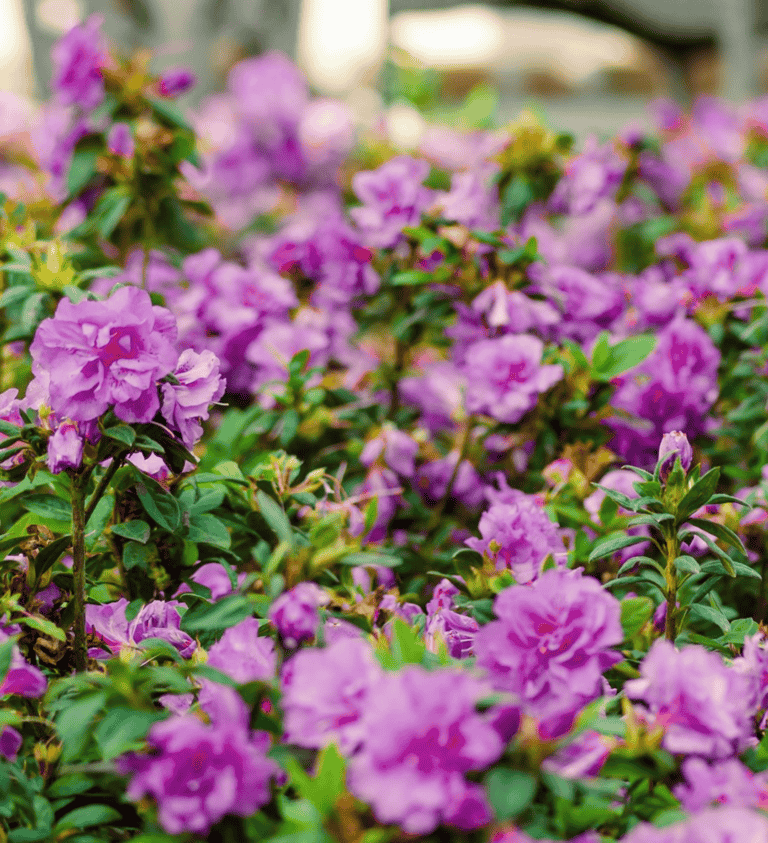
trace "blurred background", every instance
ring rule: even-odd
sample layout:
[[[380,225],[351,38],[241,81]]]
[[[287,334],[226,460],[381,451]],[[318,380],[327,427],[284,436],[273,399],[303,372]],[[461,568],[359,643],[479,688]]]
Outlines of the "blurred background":
[[[344,98],[362,121],[384,109],[405,143],[422,130],[425,117],[482,125],[511,120],[525,107],[535,104],[553,128],[607,135],[634,121],[644,126],[647,101],[665,95],[684,103],[701,94],[717,94],[739,101],[768,91],[768,0],[502,0],[472,5],[442,0],[0,0],[0,88],[33,97],[47,96],[51,44],[70,27],[96,11],[105,17],[105,31],[124,52],[146,47],[155,53],[155,69],[189,64],[200,81],[189,103],[223,87],[228,69],[240,58],[278,48],[297,60],[317,92]]]

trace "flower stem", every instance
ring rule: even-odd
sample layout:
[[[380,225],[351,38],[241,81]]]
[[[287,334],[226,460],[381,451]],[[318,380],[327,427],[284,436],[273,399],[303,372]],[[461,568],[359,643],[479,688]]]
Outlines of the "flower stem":
[[[72,532],[73,578],[74,622],[73,620],[75,665],[78,672],[85,672],[87,664],[85,634],[85,491],[89,476],[88,472],[75,474],[72,481]]]
[[[98,503],[118,469],[123,465],[125,454],[113,458],[111,463],[100,480],[96,488],[93,493],[84,513],[84,524],[87,524]]]
[[[665,638],[670,641],[674,642],[677,632],[676,626],[677,616],[676,600],[677,596],[677,573],[675,568],[674,561],[678,554],[678,544],[676,538],[672,537],[667,537],[666,548],[666,553],[667,557],[665,575],[667,587],[667,608],[665,624]]]

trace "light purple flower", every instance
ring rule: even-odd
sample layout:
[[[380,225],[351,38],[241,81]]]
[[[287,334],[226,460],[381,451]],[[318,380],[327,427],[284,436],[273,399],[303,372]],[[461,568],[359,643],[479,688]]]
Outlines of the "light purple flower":
[[[449,485],[453,479],[450,489],[450,497],[469,509],[475,509],[481,504],[483,496],[483,484],[482,479],[472,464],[468,459],[463,459],[456,468],[460,454],[455,449],[444,457],[425,464],[418,469],[416,479],[417,486],[425,500],[431,503],[439,501],[449,493]]]
[[[218,669],[241,684],[254,681],[272,679],[275,675],[277,660],[274,643],[271,638],[259,636],[259,622],[254,618],[247,618],[226,630],[219,641],[209,648],[207,664]]]
[[[567,561],[562,532],[548,517],[543,506],[535,497],[513,489],[507,489],[480,518],[479,527],[481,538],[470,538],[465,541],[466,545],[494,562],[497,570],[509,569],[518,583],[525,584],[533,581],[541,574],[543,564],[549,555],[562,567]]]
[[[9,670],[0,684],[0,697],[10,694],[14,694],[31,698],[39,697],[46,692],[47,684],[47,679],[41,671],[28,663],[15,643],[12,646],[11,660]],[[0,644],[7,642],[10,636],[0,628]]]
[[[59,102],[65,105],[75,105],[85,111],[92,110],[101,103],[105,94],[104,83],[101,70],[107,62],[106,48],[101,30],[104,18],[100,15],[92,15],[85,23],[74,27],[53,46],[51,56],[54,68],[53,79],[53,88]]]
[[[404,477],[409,478],[413,477],[415,473],[414,459],[418,451],[418,443],[408,434],[395,428],[392,424],[386,424],[375,438],[367,442],[360,456],[360,461],[364,466],[369,466],[382,456],[386,466]]]
[[[539,395],[549,389],[563,377],[563,368],[559,365],[541,365],[544,344],[538,338],[528,335],[507,335],[496,339],[480,340],[469,347],[466,352],[463,368],[468,383],[466,395],[467,410],[472,413],[483,413],[505,423],[516,423],[536,405]]]
[[[162,388],[163,399],[162,408],[163,416],[171,427],[179,432],[186,447],[190,449],[196,444],[202,435],[202,427],[200,421],[208,418],[210,405],[218,401],[224,393],[226,382],[219,374],[219,361],[215,354],[206,350],[200,354],[188,348],[180,354],[173,376],[178,380],[179,384],[163,383]]]
[[[5,725],[0,731],[0,756],[11,762],[15,761],[22,743],[22,736],[15,728]]]
[[[122,158],[129,159],[133,157],[135,149],[135,145],[130,126],[122,122],[117,122],[111,127],[107,137],[107,148],[112,154]]]
[[[622,843],[768,843],[768,820],[762,812],[739,807],[706,808],[685,821],[661,828],[642,821],[622,838]]]
[[[158,90],[161,96],[169,98],[174,98],[190,90],[195,84],[197,80],[193,71],[186,67],[179,67],[169,69],[163,72],[158,81]]]
[[[64,421],[58,425],[53,435],[48,441],[47,454],[47,463],[49,470],[56,475],[67,468],[74,469],[79,468],[82,462],[84,442],[83,438],[78,431],[78,425],[71,421]]]
[[[491,843],[562,843],[562,841],[557,841],[550,839],[533,838],[516,828],[509,831],[497,832],[491,840]],[[566,843],[601,843],[600,835],[595,832],[590,831],[571,839]]]
[[[299,651],[283,666],[281,678],[285,736],[283,741],[310,748],[320,748],[332,742],[337,742],[342,752],[349,754],[354,752],[366,735],[361,719],[366,708],[371,689],[383,672],[368,643],[359,638],[341,638],[323,649],[310,648]]]
[[[645,701],[651,718],[665,729],[662,746],[670,752],[719,759],[729,758],[746,749],[753,737],[752,719],[755,709],[751,677],[725,665],[719,655],[699,645],[689,645],[678,651],[670,641],[657,639],[640,665],[641,678],[627,681],[624,690],[628,697]]]
[[[433,192],[424,187],[423,182],[431,170],[428,162],[406,156],[396,156],[374,171],[357,172],[353,177],[352,187],[355,194],[363,205],[350,209],[350,215],[364,236],[367,244],[375,248],[389,249],[398,245],[404,238],[403,227],[419,225],[422,213],[432,204]]]
[[[542,769],[567,779],[591,778],[596,777],[618,740],[589,729],[582,732],[551,756],[542,761]]]
[[[586,142],[583,151],[577,155],[567,164],[565,174],[556,187],[549,203],[555,211],[576,216],[583,215],[591,211],[600,199],[613,198],[622,182],[627,166],[627,161],[622,158],[609,142],[600,146],[595,135],[590,135]]]
[[[709,765],[701,758],[687,758],[681,766],[685,781],[674,788],[673,792],[685,811],[695,813],[713,804],[719,804],[747,808],[768,808],[768,777],[765,773],[755,774],[740,761],[736,759],[728,759]]]
[[[351,793],[371,806],[378,821],[385,824],[396,823],[409,834],[428,834],[442,823],[466,830],[481,827],[491,819],[491,812],[482,789],[465,778],[466,772],[483,770],[501,755],[504,745],[497,731],[475,711],[476,702],[485,694],[484,686],[466,672],[449,668],[431,671],[409,665],[396,672],[384,674],[374,686],[365,704],[362,722],[364,740],[361,748],[348,762],[348,785]]]
[[[494,611],[499,619],[482,627],[475,638],[477,665],[485,670],[496,688],[513,693],[540,722],[544,732],[553,738],[569,730],[577,710],[602,693],[602,673],[623,658],[614,648],[625,638],[620,621],[620,603],[592,577],[582,575],[581,570],[549,569],[530,585],[515,585],[499,593],[494,603]]]
[[[454,596],[460,591],[449,580],[443,579],[435,588],[433,595],[427,606],[427,617],[424,633],[427,649],[433,652],[437,652],[437,643],[439,639],[445,643],[451,657],[459,659],[472,656],[474,637],[479,628],[478,622],[470,616],[462,614],[454,610]]]
[[[275,625],[286,646],[295,649],[301,642],[314,638],[319,624],[318,608],[328,603],[330,598],[319,586],[310,582],[303,582],[276,598],[270,609],[269,618]]]
[[[175,318],[164,308],[153,306],[147,293],[134,287],[118,288],[106,301],[83,301],[73,305],[66,297],[60,301],[54,316],[43,321],[38,328],[30,348],[33,361],[33,371],[38,379],[45,371],[50,377],[50,406],[58,416],[80,422],[93,421],[113,405],[117,417],[126,422],[150,422],[160,406],[157,382],[174,369],[178,356],[173,344],[176,338]]]
[[[147,741],[154,754],[148,755],[133,753],[118,760],[118,770],[125,775],[132,775],[125,794],[135,802],[148,795],[157,801],[159,824],[170,834],[190,832],[205,836],[214,824],[228,814],[248,816],[271,800],[270,781],[279,775],[280,769],[274,761],[265,756],[271,740],[266,732],[251,732],[248,728],[247,709],[243,717],[216,717],[207,725],[194,715],[173,716],[151,727]]]

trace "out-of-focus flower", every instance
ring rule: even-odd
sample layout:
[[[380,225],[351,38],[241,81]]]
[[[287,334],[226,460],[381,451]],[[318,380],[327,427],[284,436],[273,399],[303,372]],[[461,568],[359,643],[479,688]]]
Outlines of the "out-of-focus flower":
[[[583,151],[571,159],[566,168],[565,174],[556,187],[549,204],[555,211],[576,216],[583,215],[592,210],[599,200],[608,197],[613,198],[622,182],[627,166],[627,161],[608,143],[600,146],[596,137],[592,135],[587,139]]]
[[[43,673],[37,668],[29,664],[21,653],[17,645],[13,643],[12,647],[10,667],[0,685],[0,697],[9,694],[14,694],[31,698],[39,697],[46,691],[47,681]],[[7,642],[10,636],[0,628],[0,644]]]
[[[710,765],[700,758],[687,758],[681,766],[685,781],[674,788],[673,792],[685,811],[695,813],[711,805],[718,804],[749,808],[768,808],[768,777],[765,773],[756,775],[740,761],[736,759],[723,760]]]
[[[290,648],[296,648],[301,642],[311,639],[316,634],[319,623],[318,608],[329,602],[329,597],[319,586],[310,582],[303,582],[276,598],[270,609],[269,618],[275,625],[285,645]]]
[[[442,639],[446,644],[449,654],[454,658],[466,658],[473,655],[473,639],[479,628],[479,623],[470,616],[462,614],[454,610],[454,596],[460,592],[449,580],[444,579],[435,587],[433,595],[427,606],[427,618],[424,632],[427,649],[436,653],[438,639]]]
[[[102,102],[105,94],[103,77],[101,71],[107,61],[106,49],[101,29],[104,18],[100,15],[93,15],[84,23],[74,27],[53,46],[51,56],[54,67],[53,88],[58,101],[64,105],[75,105],[85,111],[92,110]]]
[[[5,725],[0,731],[0,756],[11,762],[15,761],[22,743],[22,736],[15,728]]]
[[[299,651],[284,665],[281,677],[285,735],[284,741],[309,748],[319,748],[336,741],[343,752],[349,754],[354,752],[366,735],[361,719],[367,706],[371,689],[382,673],[382,669],[376,660],[369,644],[358,638],[341,638],[323,649],[310,648]]]
[[[504,745],[497,731],[475,711],[475,705],[484,693],[484,685],[462,670],[446,669],[429,671],[417,666],[408,666],[381,676],[366,700],[361,726],[365,737],[361,747],[348,763],[348,785],[351,793],[369,804],[380,823],[397,823],[409,834],[428,834],[442,823],[466,830],[479,828],[490,820],[491,812],[482,787],[466,780],[465,773],[484,769],[500,756]]]
[[[135,145],[130,126],[122,122],[117,122],[111,127],[107,137],[107,148],[112,154],[122,158],[128,159],[132,158],[135,150]]]
[[[249,731],[247,710],[240,699],[241,707],[231,707],[221,716],[212,716],[210,725],[203,723],[198,717],[188,714],[172,717],[151,727],[147,739],[153,755],[133,753],[118,759],[118,770],[125,775],[132,775],[126,790],[127,798],[137,801],[147,795],[157,801],[159,823],[170,835],[191,832],[205,836],[214,824],[228,814],[249,816],[271,800],[270,781],[281,773],[278,764],[265,756],[271,742],[268,733]],[[229,691],[236,694],[233,689],[221,688],[222,695]]]
[[[637,825],[622,839],[622,843],[705,843],[768,843],[768,820],[763,813],[746,808],[737,807],[706,808],[683,822],[660,828],[649,823],[642,822]]]
[[[610,737],[591,730],[585,730],[574,739],[542,762],[542,769],[566,779],[576,779],[597,776],[604,763],[618,742],[616,738]]]
[[[179,67],[169,69],[163,72],[158,81],[158,90],[161,96],[169,98],[174,98],[190,90],[195,84],[197,80],[193,71],[186,67]]]
[[[662,745],[669,752],[701,756],[709,760],[730,758],[747,748],[753,738],[752,718],[756,710],[751,678],[724,664],[720,656],[699,645],[689,645],[678,651],[670,641],[657,639],[640,665],[641,678],[627,681],[624,690],[628,697],[643,700],[647,705],[650,717],[665,730]]]
[[[220,670],[241,684],[253,681],[270,679],[275,675],[277,660],[274,643],[271,638],[258,636],[259,624],[255,618],[248,618],[227,629],[219,641],[209,648],[206,664]]]

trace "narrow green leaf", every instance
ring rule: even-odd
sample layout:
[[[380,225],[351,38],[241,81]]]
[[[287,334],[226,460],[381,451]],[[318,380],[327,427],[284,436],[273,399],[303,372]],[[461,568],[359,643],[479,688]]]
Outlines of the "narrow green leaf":
[[[732,530],[726,526],[717,522],[707,520],[698,518],[689,518],[688,523],[701,529],[713,535],[718,539],[729,545],[740,552],[746,554],[746,550],[743,545],[738,535]]]
[[[614,533],[599,540],[594,547],[588,559],[589,562],[604,558],[609,556],[621,549],[640,543],[648,541],[648,538],[644,536],[630,536],[623,533]]]
[[[260,513],[269,526],[281,542],[285,542],[291,546],[293,543],[293,533],[291,524],[281,506],[272,498],[260,490],[258,490],[256,495]]]
[[[709,471],[692,486],[684,496],[678,505],[676,515],[676,522],[681,525],[697,510],[708,503],[714,493],[720,478],[720,469],[716,467]]]
[[[168,532],[175,532],[181,524],[181,513],[179,505],[173,496],[157,484],[151,484],[148,479],[144,482],[135,484],[138,496],[143,508],[153,521]]]
[[[112,533],[126,539],[145,544],[149,540],[150,534],[150,526],[144,521],[139,519],[129,521],[112,525],[110,529]]]
[[[675,558],[674,563],[675,566],[678,571],[684,573],[696,574],[701,573],[701,568],[696,559],[688,555],[682,555]]]
[[[716,625],[725,633],[728,633],[730,629],[730,623],[723,613],[719,610],[703,604],[697,603],[689,606],[689,612],[692,617],[707,621]]]

